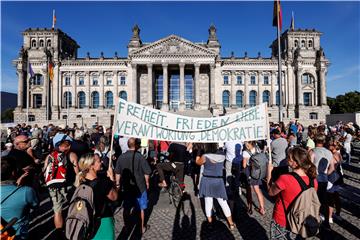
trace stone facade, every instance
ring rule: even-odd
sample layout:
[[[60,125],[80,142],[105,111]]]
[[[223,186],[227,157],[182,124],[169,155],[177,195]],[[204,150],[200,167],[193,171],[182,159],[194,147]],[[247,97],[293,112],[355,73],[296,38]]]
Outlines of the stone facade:
[[[133,35],[128,43],[128,57],[118,57],[117,52],[112,58],[104,57],[103,52],[99,58],[92,58],[89,53],[83,58],[77,58],[78,43],[59,29],[28,29],[23,32],[24,42],[17,59],[13,60],[18,78],[18,106],[14,113],[16,122],[25,122],[28,114],[30,120],[38,122],[68,119],[68,123],[77,122],[92,124],[95,119],[107,126],[112,123],[114,111],[114,104],[119,97],[148,106],[159,108],[166,111],[177,111],[181,114],[199,114],[211,111],[214,115],[229,113],[267,101],[270,121],[278,121],[279,99],[277,48],[277,39],[271,43],[272,54],[270,58],[262,57],[260,53],[254,58],[248,57],[246,52],[243,57],[221,57],[220,52],[221,46],[217,38],[215,25],[209,28],[209,37],[207,43],[194,43],[176,35],[172,35],[151,43],[142,43],[140,36],[140,30],[137,25],[132,28]],[[320,44],[321,33],[315,30],[299,29],[285,31],[281,36],[283,121],[295,118],[306,124],[315,121],[324,120],[329,111],[326,101],[326,75],[329,62],[326,58]],[[54,63],[53,78],[50,81],[48,62]],[[29,64],[35,74],[29,85]]]

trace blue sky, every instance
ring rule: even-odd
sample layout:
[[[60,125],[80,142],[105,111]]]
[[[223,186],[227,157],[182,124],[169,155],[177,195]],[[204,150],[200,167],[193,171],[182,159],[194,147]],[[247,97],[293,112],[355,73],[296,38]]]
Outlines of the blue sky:
[[[171,34],[175,34],[194,42],[206,41],[208,37],[208,29],[211,23],[215,24],[221,47],[221,56],[228,57],[233,50],[236,56],[243,56],[246,50],[250,57],[255,57],[259,51],[267,58],[271,53],[269,46],[276,36],[276,28],[272,27],[273,1],[257,2],[45,2],[7,2],[1,1],[1,91],[17,92],[17,81],[15,69],[12,65],[11,61],[16,58],[23,41],[21,32],[27,28],[46,27],[51,29],[52,19],[52,9],[56,10],[57,22],[56,26],[76,40],[80,47],[78,57],[84,57],[88,51],[92,57],[99,57],[102,50],[106,58],[113,56],[116,50],[121,57],[127,56],[127,44],[131,37],[131,28],[136,22],[142,30],[140,34],[143,42],[152,42]],[[295,11],[295,28],[314,28],[322,32],[321,44],[331,63],[327,78],[328,82],[327,89],[328,96],[334,97],[349,91],[360,90],[360,13],[360,2],[304,2],[282,1],[283,19],[283,29],[288,28],[291,18],[291,12]]]

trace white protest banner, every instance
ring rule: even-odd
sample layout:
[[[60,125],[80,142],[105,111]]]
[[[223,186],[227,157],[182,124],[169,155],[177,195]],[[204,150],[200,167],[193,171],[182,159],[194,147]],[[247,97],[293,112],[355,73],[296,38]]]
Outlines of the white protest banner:
[[[223,142],[237,140],[245,141],[267,139],[267,112],[265,103],[248,109],[224,116],[208,118],[198,118],[179,115],[154,109],[120,99],[116,111],[115,133],[122,136],[182,142]]]

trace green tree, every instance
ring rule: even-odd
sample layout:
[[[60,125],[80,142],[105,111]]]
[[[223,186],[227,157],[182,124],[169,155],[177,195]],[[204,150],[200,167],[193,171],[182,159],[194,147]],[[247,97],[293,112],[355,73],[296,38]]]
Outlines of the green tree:
[[[14,109],[12,108],[8,108],[10,109],[7,109],[1,113],[1,121],[2,123],[13,122],[14,118],[14,114],[13,113]]]
[[[356,91],[352,91],[354,92],[349,92],[344,95],[339,95],[335,98],[328,97],[327,99],[327,103],[329,106],[331,110],[331,114],[344,113],[350,113],[359,112],[360,110],[360,92]]]

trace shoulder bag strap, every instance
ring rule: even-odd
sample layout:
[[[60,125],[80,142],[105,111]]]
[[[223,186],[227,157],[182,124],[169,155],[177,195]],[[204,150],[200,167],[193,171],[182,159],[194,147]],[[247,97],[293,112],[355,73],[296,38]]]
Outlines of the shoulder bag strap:
[[[309,186],[305,183],[303,179],[296,173],[295,172],[291,172],[290,175],[291,175],[296,179],[299,184],[301,188],[301,191],[299,194],[301,194],[301,192],[311,187],[312,181],[313,180],[309,178]]]
[[[2,204],[11,196],[18,190],[23,186],[20,186],[18,187],[14,190],[7,196],[1,201],[1,205]]]

